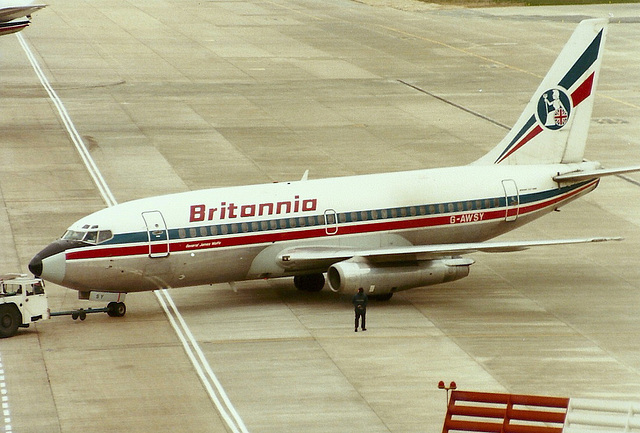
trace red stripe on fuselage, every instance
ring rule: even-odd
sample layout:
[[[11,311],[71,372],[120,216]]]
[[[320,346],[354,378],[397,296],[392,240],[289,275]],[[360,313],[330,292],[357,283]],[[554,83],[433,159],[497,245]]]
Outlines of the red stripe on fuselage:
[[[339,235],[360,234],[444,226],[504,219],[506,215],[506,209],[502,207],[497,209],[458,212],[445,215],[417,217],[392,221],[372,221],[356,223],[345,223],[339,224]],[[253,234],[244,234],[222,238],[215,238],[191,239],[170,244],[170,252],[174,253],[178,252],[193,251],[230,247],[325,237],[329,237],[323,225],[318,227],[300,228],[283,232],[269,232]],[[86,247],[65,253],[67,260],[75,260],[149,255],[149,243],[131,246],[92,248]],[[579,188],[546,200],[518,207],[518,215],[522,216],[557,204],[573,197],[589,189],[597,186],[599,178]],[[482,218],[475,220],[472,216],[482,214]],[[463,214],[472,217],[460,219]]]

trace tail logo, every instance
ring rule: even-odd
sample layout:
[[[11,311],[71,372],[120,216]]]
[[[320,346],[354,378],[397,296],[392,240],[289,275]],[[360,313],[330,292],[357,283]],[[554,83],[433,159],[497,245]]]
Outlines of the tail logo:
[[[549,130],[558,130],[567,124],[569,120],[571,111],[571,101],[566,92],[558,88],[546,90],[540,98],[537,105],[537,116],[540,123]]]

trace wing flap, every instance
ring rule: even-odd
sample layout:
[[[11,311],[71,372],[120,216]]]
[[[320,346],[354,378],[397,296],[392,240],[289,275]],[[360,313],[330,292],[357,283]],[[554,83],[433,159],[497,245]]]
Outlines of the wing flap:
[[[594,237],[590,238],[550,240],[486,242],[447,244],[425,245],[386,247],[374,249],[363,249],[332,247],[296,247],[283,250],[277,257],[278,264],[283,268],[289,270],[326,269],[334,263],[356,257],[361,257],[380,262],[430,260],[478,252],[492,253],[521,251],[533,247],[601,242],[623,240],[619,237]]]

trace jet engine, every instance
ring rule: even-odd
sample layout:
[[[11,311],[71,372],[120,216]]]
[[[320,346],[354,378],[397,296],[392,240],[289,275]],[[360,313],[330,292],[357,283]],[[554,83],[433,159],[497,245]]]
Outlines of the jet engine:
[[[384,295],[417,287],[452,281],[466,277],[469,273],[469,266],[475,262],[471,259],[459,258],[449,258],[421,261],[382,263],[373,263],[363,258],[353,258],[330,266],[327,273],[330,289],[335,292],[354,292],[360,287],[364,288],[366,293],[376,295]]]

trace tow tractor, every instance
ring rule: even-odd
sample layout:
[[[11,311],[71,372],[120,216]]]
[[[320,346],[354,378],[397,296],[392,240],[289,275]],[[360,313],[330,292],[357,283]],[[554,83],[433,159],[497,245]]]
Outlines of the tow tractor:
[[[20,327],[26,328],[37,321],[50,319],[51,317],[68,315],[75,319],[85,320],[87,314],[103,312],[112,317],[122,317],[126,312],[126,308],[123,302],[124,294],[91,293],[90,300],[108,302],[107,308],[92,308],[55,312],[51,312],[48,306],[47,296],[44,289],[44,282],[41,278],[29,277],[25,274],[13,273],[0,276],[0,339],[14,336]],[[117,299],[111,298],[117,295]]]
[[[0,277],[0,338],[6,338],[15,335],[19,327],[29,327],[30,324],[40,320],[45,320],[51,317],[46,295],[44,289],[44,284],[42,280],[38,278],[30,278],[24,274],[7,274]]]

